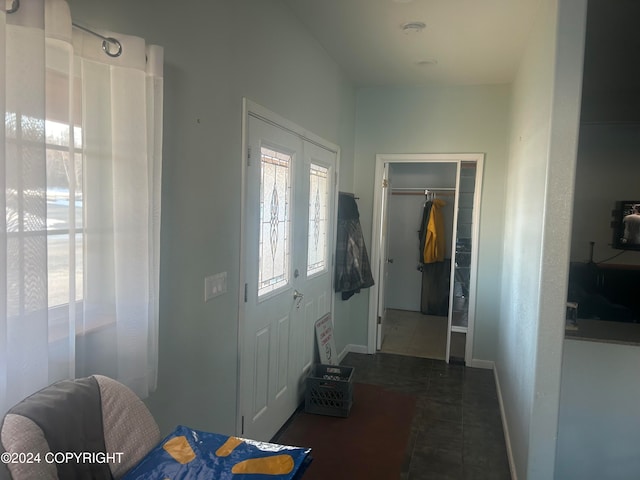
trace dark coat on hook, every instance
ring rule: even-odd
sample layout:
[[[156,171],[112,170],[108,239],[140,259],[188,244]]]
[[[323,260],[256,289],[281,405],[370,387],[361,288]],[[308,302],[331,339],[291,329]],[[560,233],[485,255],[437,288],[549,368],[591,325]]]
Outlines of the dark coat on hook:
[[[335,292],[342,292],[342,299],[347,300],[361,289],[373,286],[374,282],[362,231],[359,220],[359,214],[354,195],[340,193],[338,207],[337,241],[336,250],[335,275]]]

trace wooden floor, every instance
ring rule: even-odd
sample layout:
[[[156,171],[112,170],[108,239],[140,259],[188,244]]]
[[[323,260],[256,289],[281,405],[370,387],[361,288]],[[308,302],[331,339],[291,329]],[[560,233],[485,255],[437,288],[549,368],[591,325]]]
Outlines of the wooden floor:
[[[419,312],[388,309],[385,324],[385,333],[381,352],[425,358],[444,360],[446,353],[447,317],[426,315]]]

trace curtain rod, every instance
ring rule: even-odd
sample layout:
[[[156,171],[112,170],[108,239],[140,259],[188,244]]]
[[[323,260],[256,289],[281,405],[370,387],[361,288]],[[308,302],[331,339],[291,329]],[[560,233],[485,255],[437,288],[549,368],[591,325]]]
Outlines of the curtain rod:
[[[108,56],[116,58],[122,54],[122,46],[120,42],[116,39],[112,37],[106,37],[88,28],[78,24],[72,21],[72,26],[76,28],[86,32],[99,38],[103,40],[102,45],[102,49]],[[6,14],[11,14],[17,12],[20,7],[20,0],[12,0],[12,5],[10,9],[6,10]],[[110,44],[115,45],[116,47],[116,52],[111,52],[110,48]]]
[[[72,26],[95,36],[103,40],[102,45],[102,49],[108,56],[116,58],[122,54],[122,46],[120,42],[116,39],[112,37],[106,37],[102,35],[83,26],[76,23],[72,23]],[[109,48],[109,44],[115,45],[117,49],[116,52],[112,53]]]

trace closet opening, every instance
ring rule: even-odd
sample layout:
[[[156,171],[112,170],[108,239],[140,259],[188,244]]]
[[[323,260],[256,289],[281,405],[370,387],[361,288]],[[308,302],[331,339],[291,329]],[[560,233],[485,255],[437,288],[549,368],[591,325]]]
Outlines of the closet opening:
[[[416,154],[412,155],[377,155],[372,252],[372,267],[378,281],[371,291],[369,327],[369,353],[377,351],[444,360],[453,363],[464,363],[472,358],[479,209],[483,154],[441,155]]]

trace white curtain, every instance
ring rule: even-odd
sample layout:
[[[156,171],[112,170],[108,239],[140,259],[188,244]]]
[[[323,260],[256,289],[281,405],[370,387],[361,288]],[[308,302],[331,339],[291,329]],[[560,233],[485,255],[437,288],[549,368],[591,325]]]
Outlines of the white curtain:
[[[108,32],[98,33],[119,40],[123,53],[115,58],[103,52],[102,40],[73,26],[68,6],[64,0],[24,0],[16,13],[0,13],[0,104],[5,110],[5,126],[0,132],[0,168],[5,192],[0,197],[0,206],[6,213],[0,221],[0,406],[2,413],[22,398],[56,380],[100,373],[122,381],[143,397],[155,388],[157,375],[157,351],[159,239],[162,126],[162,48],[145,45],[144,39]],[[114,54],[118,48],[108,43],[108,50]]]

